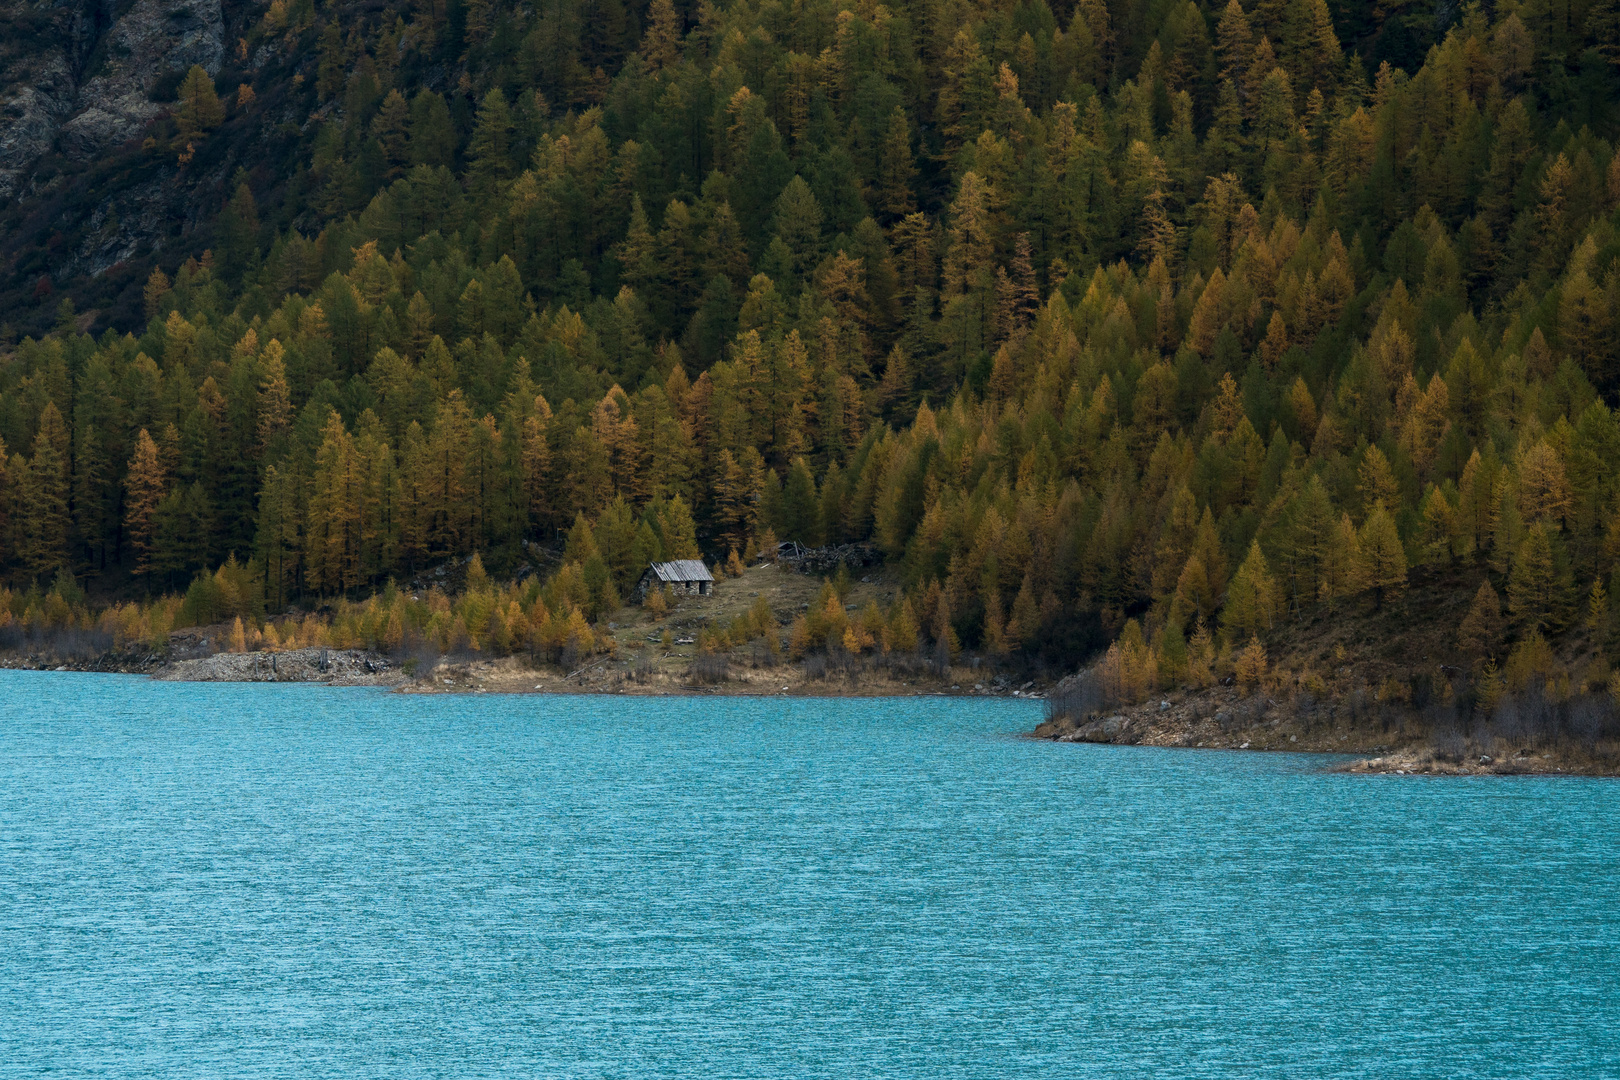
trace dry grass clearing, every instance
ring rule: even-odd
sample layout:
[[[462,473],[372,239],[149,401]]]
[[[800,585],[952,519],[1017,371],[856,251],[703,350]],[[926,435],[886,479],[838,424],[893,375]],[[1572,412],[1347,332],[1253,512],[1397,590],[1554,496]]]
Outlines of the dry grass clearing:
[[[760,644],[737,649],[724,658],[700,657],[697,640],[703,628],[722,626],[745,614],[763,595],[784,635],[794,619],[814,602],[825,580],[770,563],[747,568],[740,577],[719,579],[709,597],[679,597],[667,617],[657,621],[642,607],[623,607],[605,624],[617,644],[614,656],[593,658],[572,672],[517,656],[494,660],[445,660],[409,689],[418,692],[471,692],[534,693],[609,692],[631,694],[714,693],[770,695],[849,696],[901,696],[933,694],[1025,695],[1039,688],[985,675],[964,664],[941,676],[923,663],[869,664],[823,670],[819,666],[772,659]],[[856,611],[872,601],[886,607],[900,595],[900,578],[896,569],[877,567],[853,572],[845,605]]]

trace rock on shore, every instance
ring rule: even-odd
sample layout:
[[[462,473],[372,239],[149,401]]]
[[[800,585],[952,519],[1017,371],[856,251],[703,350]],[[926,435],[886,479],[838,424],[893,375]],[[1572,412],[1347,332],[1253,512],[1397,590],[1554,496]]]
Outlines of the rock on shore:
[[[317,682],[338,685],[397,685],[407,680],[404,674],[391,660],[369,651],[308,648],[281,652],[222,653],[195,659],[174,661],[155,673],[154,678],[170,681],[209,681]]]

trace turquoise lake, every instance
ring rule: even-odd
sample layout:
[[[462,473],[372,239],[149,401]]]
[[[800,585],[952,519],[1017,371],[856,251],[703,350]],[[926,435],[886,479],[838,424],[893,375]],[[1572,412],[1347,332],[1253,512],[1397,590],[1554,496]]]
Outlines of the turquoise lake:
[[[1040,719],[1036,704],[1009,701],[427,696],[305,686],[153,683],[136,677],[0,672],[0,1075],[64,1077],[1090,1077],[1241,1078],[1620,1077],[1620,781],[1565,779],[1453,779],[1335,775],[1324,757],[1061,745],[1019,738]]]

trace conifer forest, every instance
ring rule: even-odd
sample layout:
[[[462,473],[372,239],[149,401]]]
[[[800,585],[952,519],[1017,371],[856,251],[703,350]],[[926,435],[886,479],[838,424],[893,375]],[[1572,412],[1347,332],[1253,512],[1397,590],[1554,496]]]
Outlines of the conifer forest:
[[[0,622],[110,627],[135,637],[237,617],[255,638],[288,608],[328,610],[352,639],[393,645],[412,632],[481,649],[585,648],[655,559],[700,558],[723,572],[782,542],[870,545],[905,584],[892,608],[847,614],[835,601],[799,617],[787,649],[944,650],[1071,670],[1107,651],[1126,697],[1235,664],[1322,612],[1377,612],[1423,581],[1466,596],[1460,656],[1546,667],[1562,635],[1578,632],[1610,649],[1620,508],[1620,0],[651,0],[275,1],[226,13],[230,42],[216,68],[172,72],[144,135],[77,176],[45,177],[0,220]],[[61,255],[107,223],[80,207],[137,180],[182,191],[193,212],[112,267],[64,273]],[[476,553],[465,596],[406,601],[406,581]]]

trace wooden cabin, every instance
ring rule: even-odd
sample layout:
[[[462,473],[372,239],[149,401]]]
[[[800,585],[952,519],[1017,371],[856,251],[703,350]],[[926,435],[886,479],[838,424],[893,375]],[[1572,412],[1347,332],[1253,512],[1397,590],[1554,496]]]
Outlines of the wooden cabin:
[[[650,591],[666,586],[676,595],[707,596],[712,593],[714,578],[708,568],[701,560],[687,559],[652,563],[644,573],[635,588],[635,598],[638,603],[644,602]]]

